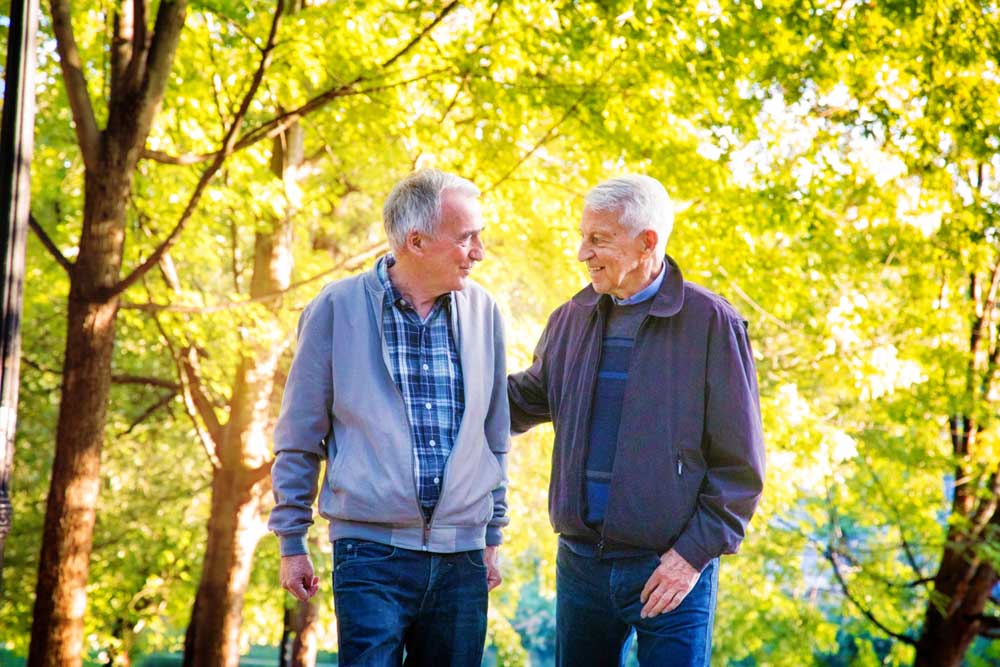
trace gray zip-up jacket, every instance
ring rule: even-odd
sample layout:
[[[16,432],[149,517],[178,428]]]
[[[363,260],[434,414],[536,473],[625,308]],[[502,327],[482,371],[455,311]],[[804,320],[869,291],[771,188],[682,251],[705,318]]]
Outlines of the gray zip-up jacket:
[[[500,528],[507,524],[505,455],[509,448],[509,423],[503,326],[498,306],[483,288],[469,280],[465,289],[452,293],[451,322],[457,337],[464,380],[465,408],[458,435],[446,465],[440,498],[429,522],[425,521],[418,502],[409,421],[401,393],[392,378],[382,324],[384,291],[373,268],[366,273],[329,284],[306,308],[299,322],[298,347],[285,387],[280,415],[275,428],[275,457],[271,473],[276,504],[270,516],[269,527],[279,538],[282,557],[307,553],[305,538],[313,519],[312,504],[316,496],[322,461],[327,464],[319,491],[319,513],[330,521],[330,541],[342,538],[365,539],[409,549],[452,553],[501,543]]]

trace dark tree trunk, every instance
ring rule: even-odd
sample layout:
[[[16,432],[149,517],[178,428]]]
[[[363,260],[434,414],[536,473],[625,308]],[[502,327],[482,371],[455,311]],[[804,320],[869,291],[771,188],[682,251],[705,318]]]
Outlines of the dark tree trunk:
[[[961,667],[964,655],[978,634],[983,630],[982,615],[990,595],[998,580],[997,572],[986,563],[975,558],[968,551],[949,548],[946,552],[934,581],[936,593],[940,594],[943,600],[942,606],[928,604],[923,627],[916,646],[914,667]]]
[[[50,0],[51,24],[85,171],[84,217],[76,262],[71,266],[65,354],[53,469],[47,501],[28,660],[29,667],[70,667],[81,664],[83,651],[83,620],[87,605],[86,588],[100,478],[100,467],[119,299],[123,286],[119,283],[126,229],[125,218],[136,164],[162,100],[186,13],[186,0],[162,0],[156,10],[155,33],[149,41],[145,15],[133,25],[131,14],[116,22],[114,40],[117,46],[111,57],[111,97],[107,102],[108,128],[99,131],[73,30],[69,0]],[[145,3],[124,3],[145,8]]]
[[[100,477],[100,458],[111,377],[111,359],[114,345],[118,298],[101,299],[102,290],[112,287],[119,274],[124,233],[124,212],[129,193],[131,175],[110,164],[101,176],[87,172],[85,216],[79,255],[71,276],[61,401],[56,436],[56,448],[46,510],[28,661],[30,667],[63,667],[80,663],[83,643],[83,620],[87,602],[86,587]]]

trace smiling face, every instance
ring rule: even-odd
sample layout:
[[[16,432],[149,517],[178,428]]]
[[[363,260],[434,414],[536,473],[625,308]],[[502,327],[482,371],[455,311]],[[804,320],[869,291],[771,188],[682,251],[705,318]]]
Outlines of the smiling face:
[[[425,289],[437,295],[463,289],[473,266],[484,258],[485,251],[481,236],[483,228],[482,215],[478,199],[456,190],[445,190],[441,196],[441,220],[433,236],[420,238],[420,266]]]
[[[654,251],[656,245],[656,233],[652,230],[644,230],[635,236],[618,222],[618,214],[614,212],[595,211],[584,208],[580,229],[582,236],[577,260],[586,263],[595,292],[609,294],[621,299],[628,298],[646,286],[656,274],[651,270],[659,264]]]

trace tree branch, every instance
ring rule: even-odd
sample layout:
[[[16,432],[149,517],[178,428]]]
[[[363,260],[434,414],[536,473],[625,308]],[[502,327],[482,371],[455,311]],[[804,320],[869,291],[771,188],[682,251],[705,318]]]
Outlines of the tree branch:
[[[133,0],[132,5],[134,35],[131,56],[124,74],[125,85],[131,90],[137,89],[141,83],[150,47],[147,22],[147,0]],[[183,15],[180,22],[183,24]],[[124,5],[129,1],[125,0]]]
[[[139,384],[171,390],[175,392],[181,390],[181,385],[175,381],[162,378],[147,376],[141,376],[126,374],[114,374],[111,379],[114,384]]]
[[[85,166],[89,169],[97,169],[100,147],[100,133],[98,129],[72,26],[70,0],[51,0],[52,27],[68,99],[74,122],[74,127]]]
[[[367,88],[354,88],[361,79],[337,86],[317,95],[298,108],[281,113],[244,134],[234,145],[232,152],[238,152],[262,140],[271,139],[287,130],[291,125],[308,115],[321,109],[334,100],[339,98],[381,92],[421,81],[448,70],[439,68],[411,78]],[[187,154],[176,156],[160,151],[145,149],[142,153],[143,157],[162,163],[183,166],[202,163],[218,158],[222,151],[199,154]]]
[[[340,97],[377,92],[422,80],[445,70],[436,70],[411,79],[406,79],[393,84],[388,84],[365,89],[355,89],[356,85],[372,79],[361,74],[348,83],[334,86],[311,99],[298,108],[278,115],[243,135],[234,145],[233,151],[239,151],[264,139],[270,139],[284,131],[288,126]],[[375,69],[382,72],[394,64],[408,53],[460,4],[457,0],[451,0],[411,41]],[[188,165],[206,162],[217,158],[222,151],[208,154],[192,154],[173,156],[163,152],[146,149],[142,153],[143,157],[167,164]]]
[[[883,500],[888,506],[893,515],[898,528],[903,550],[907,561],[911,568],[918,576],[917,582],[929,583],[934,578],[926,578],[916,558],[915,553],[908,541],[904,533],[903,528],[904,523],[897,508],[890,500],[881,479],[870,465],[865,466],[875,483],[876,487]]]
[[[190,347],[179,358],[181,371],[184,379],[183,386],[185,393],[190,395],[190,400],[204,424],[208,433],[216,447],[222,443],[224,427],[218,419],[212,402],[208,397],[204,390],[197,358],[197,354],[194,348]]]
[[[218,454],[218,440],[214,440],[211,434],[207,431],[207,427],[203,427],[196,415],[197,410],[183,370],[184,360],[182,356],[167,334],[158,317],[154,316],[153,320],[164,342],[174,360],[182,397],[185,407],[185,413],[191,421],[208,459],[213,468],[219,469],[221,464]]]
[[[73,269],[73,264],[70,260],[66,258],[47,234],[35,217],[29,213],[29,226],[46,249],[59,265],[70,275]]]
[[[158,410],[169,404],[173,400],[176,395],[176,391],[172,391],[165,394],[157,401],[151,405],[135,420],[130,424],[128,428],[120,433],[119,436],[129,435],[136,427]]]
[[[912,646],[916,646],[916,640],[909,636],[899,633],[893,631],[888,628],[875,617],[873,613],[852,595],[836,561],[836,554],[831,545],[822,551],[824,557],[830,562],[835,576],[845,596],[871,623],[888,636]]]
[[[998,288],[1000,288],[1000,258],[999,256],[991,272],[990,284],[981,314],[974,325],[970,343],[970,351],[973,355],[969,365],[974,369],[977,365],[983,339],[990,324],[997,301]]]
[[[162,255],[172,247],[192,216],[206,187],[233,149],[237,132],[259,88],[266,70],[270,62],[280,20],[284,10],[285,0],[278,0],[266,45],[262,51],[261,59],[239,109],[233,119],[224,139],[222,148],[216,155],[212,163],[202,174],[180,218],[172,230],[147,259],[107,292],[106,298],[111,298],[125,291],[158,263]],[[150,70],[152,71],[162,56],[156,53],[158,35],[154,35],[152,51],[150,58]],[[184,0],[164,0],[164,4],[175,2],[183,4]],[[158,12],[157,33],[159,33],[160,16]]]
[[[533,147],[529,150],[501,177],[484,190],[484,192],[492,191],[514,174],[520,167],[526,161],[554,137],[557,130],[576,110],[591,91],[588,87],[580,97],[576,100],[556,123],[550,127],[546,133],[537,141]]]
[[[383,70],[388,68],[401,58],[413,48],[437,26],[449,14],[459,5],[458,0],[451,0],[431,22],[419,33],[401,50],[384,62],[382,64],[379,69]]]
[[[126,309],[154,312],[172,312],[198,314],[206,314],[243,307],[256,302],[267,301],[309,284],[313,283],[339,271],[350,271],[357,268],[374,256],[380,254],[388,249],[388,244],[382,241],[324,271],[290,285],[285,289],[260,295],[256,297],[237,301],[230,301],[210,306],[201,306],[148,303],[124,303],[119,307]]]
[[[138,110],[133,107],[128,109],[122,108],[120,112],[134,115],[134,140],[140,143],[134,148],[141,150],[152,126],[153,120],[160,107],[169,78],[186,14],[187,0],[161,0],[158,8],[153,32],[147,53],[146,44],[134,45],[132,57],[128,69],[128,76],[136,82],[141,80]],[[137,20],[141,18],[144,25],[145,8],[140,8],[143,0],[136,0]],[[145,27],[135,30],[137,34],[145,35]],[[137,15],[140,10],[143,16]]]

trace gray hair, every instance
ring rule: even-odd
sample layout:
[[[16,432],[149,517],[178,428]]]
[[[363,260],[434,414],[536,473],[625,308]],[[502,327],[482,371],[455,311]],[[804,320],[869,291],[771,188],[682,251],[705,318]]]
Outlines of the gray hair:
[[[417,231],[433,237],[441,220],[440,210],[442,193],[446,190],[455,190],[474,198],[480,195],[479,189],[470,181],[462,177],[435,169],[424,169],[411,174],[395,185],[383,207],[383,220],[387,238],[392,249],[397,251],[405,246],[407,235],[412,231]]]
[[[607,213],[617,213],[619,223],[634,236],[647,229],[653,229],[658,234],[657,254],[663,255],[673,227],[673,208],[670,198],[662,184],[655,179],[644,175],[631,174],[607,180],[596,186],[585,197],[585,208],[594,212]]]

